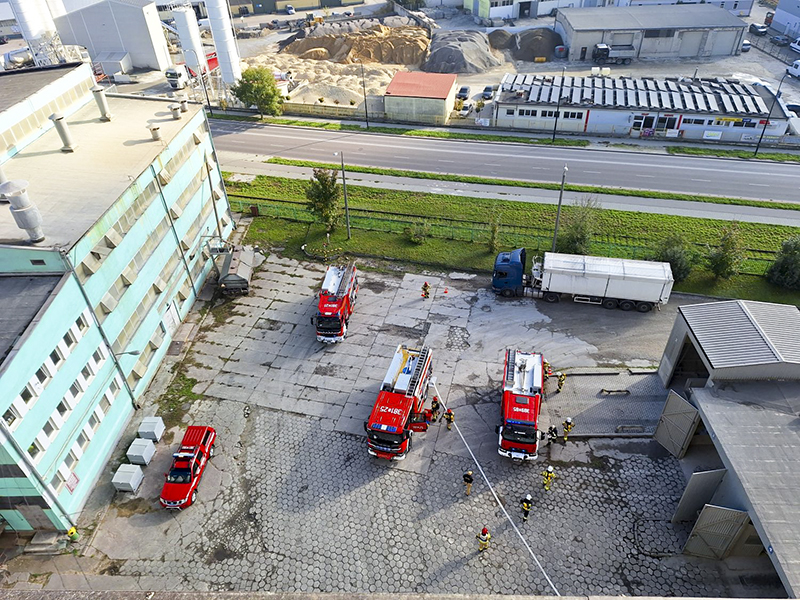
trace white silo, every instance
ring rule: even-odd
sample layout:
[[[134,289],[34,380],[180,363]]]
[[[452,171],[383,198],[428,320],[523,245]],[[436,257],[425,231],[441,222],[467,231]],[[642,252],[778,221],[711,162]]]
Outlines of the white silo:
[[[216,49],[222,81],[227,84],[233,84],[241,78],[240,57],[235,43],[227,0],[206,0],[206,9],[209,16],[210,25]]]
[[[63,0],[45,0],[52,18],[55,19],[66,14],[66,9]]]
[[[175,25],[183,52],[186,65],[198,74],[207,72],[208,68],[199,28],[195,13],[191,7],[186,5],[173,8],[172,13]]]
[[[55,32],[55,26],[49,10],[43,0],[10,0],[11,7],[20,30],[24,38],[29,44],[34,43],[43,37]]]

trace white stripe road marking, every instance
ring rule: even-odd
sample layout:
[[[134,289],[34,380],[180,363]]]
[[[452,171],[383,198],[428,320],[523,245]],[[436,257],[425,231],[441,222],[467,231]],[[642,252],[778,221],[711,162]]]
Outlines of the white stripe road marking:
[[[747,184],[751,186],[764,187],[769,187],[769,184],[750,183]]]

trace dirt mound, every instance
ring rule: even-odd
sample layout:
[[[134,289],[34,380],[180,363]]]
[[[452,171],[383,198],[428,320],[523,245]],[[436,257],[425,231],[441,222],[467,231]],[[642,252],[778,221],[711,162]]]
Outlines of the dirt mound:
[[[543,57],[550,58],[553,56],[555,47],[563,44],[561,36],[549,28],[536,28],[523,31],[514,36],[514,42],[509,47],[515,60],[532,61],[537,57]]]
[[[312,37],[330,35],[339,35],[349,33],[356,33],[371,29],[377,25],[382,25],[388,27],[400,27],[415,26],[418,24],[408,17],[394,16],[388,16],[381,18],[352,20],[340,22],[328,22],[316,25],[305,31],[305,37]]]
[[[489,42],[492,48],[503,50],[509,48],[515,41],[515,36],[503,29],[497,29],[488,34]]]
[[[375,24],[371,29],[344,33],[317,35],[311,32],[303,39],[296,39],[282,50],[307,59],[328,60],[339,63],[352,63],[358,59],[368,62],[411,65],[420,65],[427,51],[429,42],[425,29],[417,27],[391,27]]]
[[[422,67],[423,71],[438,73],[479,73],[501,65],[500,61],[492,54],[487,34],[476,31],[437,31],[433,35],[430,45],[430,54]]]

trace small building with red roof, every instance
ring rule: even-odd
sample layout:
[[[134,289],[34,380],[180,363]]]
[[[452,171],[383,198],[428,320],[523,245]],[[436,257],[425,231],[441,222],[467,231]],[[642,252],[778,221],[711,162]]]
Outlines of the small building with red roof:
[[[385,102],[384,109],[388,120],[405,121],[438,125],[446,124],[454,107],[457,88],[457,75],[420,72],[397,72],[386,90],[384,98]]]

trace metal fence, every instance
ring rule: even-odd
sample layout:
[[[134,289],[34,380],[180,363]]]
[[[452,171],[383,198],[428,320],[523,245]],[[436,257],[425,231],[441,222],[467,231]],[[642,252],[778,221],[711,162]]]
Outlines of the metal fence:
[[[436,216],[424,216],[368,209],[349,208],[351,229],[399,234],[403,234],[417,227],[424,227],[428,237],[466,242],[487,244],[491,238],[492,223]],[[316,220],[303,202],[274,199],[229,193],[230,204],[234,211],[297,222],[311,223]],[[651,239],[613,233],[593,234],[590,250],[595,255],[635,259],[648,259],[653,253],[653,244]],[[553,228],[500,223],[498,232],[504,246],[523,247],[540,254],[551,249]],[[741,269],[742,274],[763,275],[774,260],[776,253],[768,250],[746,249],[746,259]],[[703,244],[694,244],[696,251],[703,253],[708,247]]]

